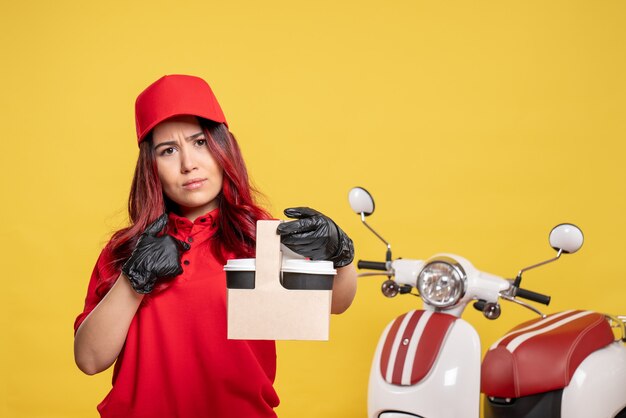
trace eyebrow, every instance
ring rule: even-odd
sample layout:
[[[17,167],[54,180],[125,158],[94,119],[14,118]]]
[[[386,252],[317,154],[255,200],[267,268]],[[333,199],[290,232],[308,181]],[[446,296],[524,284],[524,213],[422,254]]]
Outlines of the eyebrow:
[[[176,141],[170,140],[172,141],[168,141],[162,142],[154,146],[155,151],[158,147],[175,145],[178,143]],[[204,136],[204,132],[200,132],[185,138],[186,141],[189,141],[197,139]]]

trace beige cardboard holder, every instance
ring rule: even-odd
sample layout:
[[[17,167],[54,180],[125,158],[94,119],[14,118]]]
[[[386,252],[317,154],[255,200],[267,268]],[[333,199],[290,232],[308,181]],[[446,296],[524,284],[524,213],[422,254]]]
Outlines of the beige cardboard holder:
[[[228,339],[265,340],[329,340],[330,315],[332,290],[290,290],[283,287],[280,281],[282,254],[280,250],[280,236],[275,232],[280,221],[257,221],[257,228],[255,275],[255,289],[228,289]]]

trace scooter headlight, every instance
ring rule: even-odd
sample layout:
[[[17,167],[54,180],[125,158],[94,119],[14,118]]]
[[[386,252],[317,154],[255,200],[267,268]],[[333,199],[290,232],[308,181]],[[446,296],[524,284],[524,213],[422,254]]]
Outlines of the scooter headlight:
[[[455,260],[448,257],[438,257],[429,261],[422,270],[419,275],[417,281],[417,287],[421,297],[425,302],[433,306],[441,308],[449,307],[455,304],[462,298],[465,293],[467,278],[466,274],[461,265]]]

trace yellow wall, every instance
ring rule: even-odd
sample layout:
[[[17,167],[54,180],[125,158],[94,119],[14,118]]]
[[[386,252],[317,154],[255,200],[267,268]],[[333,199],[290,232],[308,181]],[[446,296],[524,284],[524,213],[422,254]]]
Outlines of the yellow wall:
[[[370,221],[392,244],[396,256],[421,259],[442,250],[462,254],[484,271],[510,276],[523,266],[553,255],[546,238],[551,226],[566,220],[581,225],[587,239],[581,252],[526,276],[525,286],[554,296],[549,312],[575,307],[625,314],[626,274],[623,270],[626,202],[625,190],[626,4],[621,0],[567,1],[246,1],[39,1],[4,2],[0,16],[0,92],[2,149],[0,153],[2,286],[0,292],[0,417],[96,417],[95,406],[109,390],[110,372],[88,378],[76,369],[72,355],[72,322],[80,311],[92,265],[111,232],[125,223],[125,203],[137,152],[134,140],[133,101],[139,90],[165,73],[190,73],[205,77],[212,85],[239,140],[254,181],[265,194],[275,215],[289,205],[310,205],[332,216],[355,240],[358,259],[381,259],[385,249],[360,223],[347,204],[347,190],[356,184],[368,188],[376,197],[377,211]],[[354,305],[346,314],[332,318],[330,343],[280,342],[277,387],[282,398],[281,417],[365,417],[367,382],[371,355],[383,326],[398,314],[422,304],[414,297],[385,300],[378,290],[382,279],[362,278]],[[533,317],[530,312],[506,303],[500,321],[489,322],[472,311],[465,314],[488,344],[516,323]]]

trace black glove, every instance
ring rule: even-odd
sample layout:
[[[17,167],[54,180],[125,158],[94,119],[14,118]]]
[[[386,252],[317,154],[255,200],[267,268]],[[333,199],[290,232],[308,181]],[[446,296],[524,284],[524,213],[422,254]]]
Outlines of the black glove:
[[[314,260],[328,260],[333,262],[334,267],[342,267],[352,263],[354,256],[354,252],[352,240],[328,217],[313,209],[307,207],[285,208],[284,213],[287,217],[299,219],[297,221],[283,222],[277,228],[277,232],[281,237],[281,241],[286,247],[299,254]]]
[[[152,292],[157,279],[169,279],[181,274],[183,270],[180,263],[180,256],[183,251],[187,251],[191,247],[186,243],[167,235],[157,236],[168,222],[168,217],[165,213],[147,227],[140,237],[130,257],[122,267],[122,271],[128,278],[131,285],[137,293],[146,294]]]

